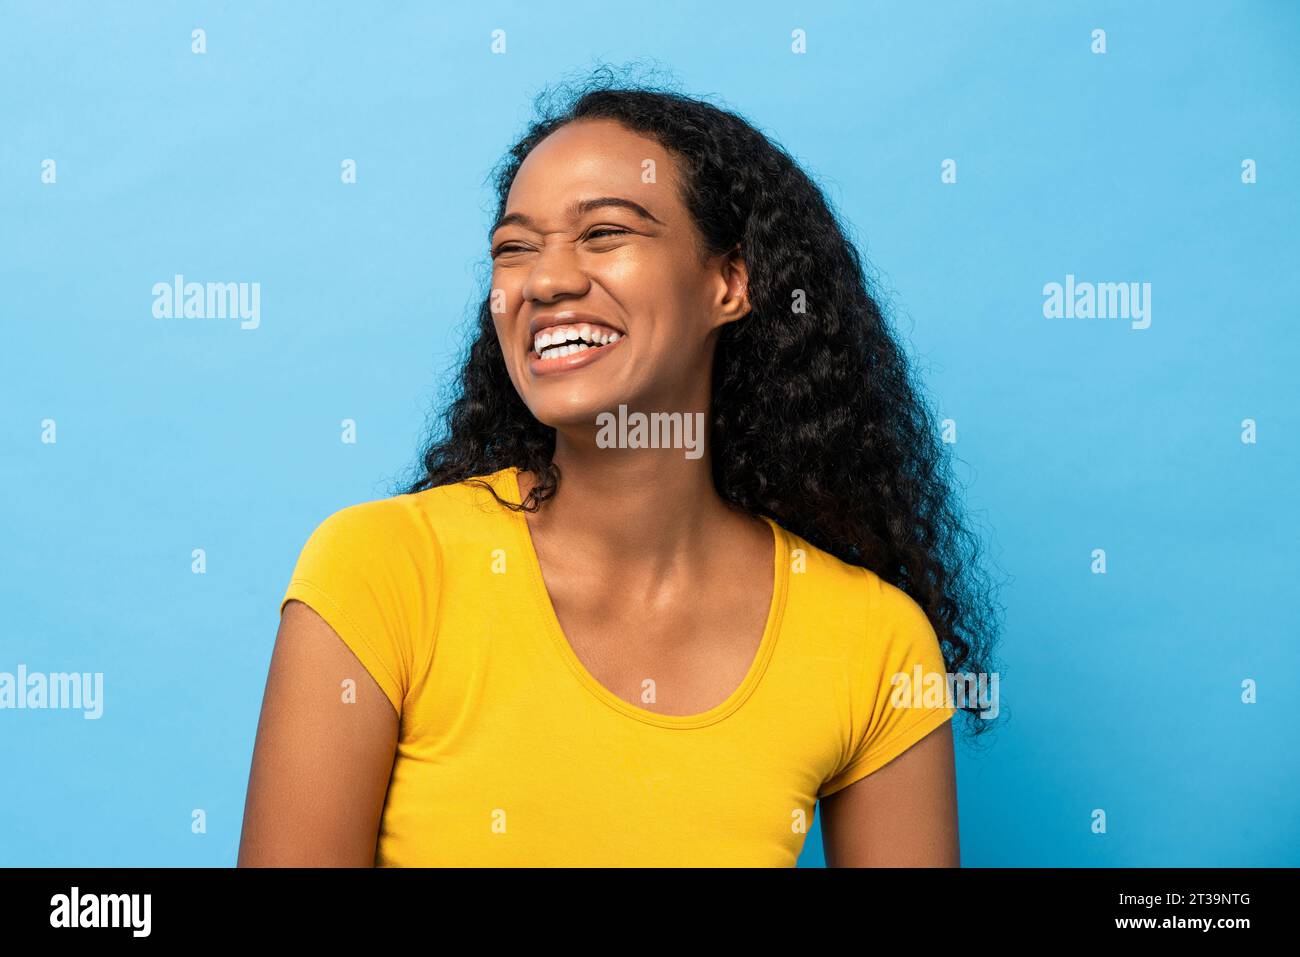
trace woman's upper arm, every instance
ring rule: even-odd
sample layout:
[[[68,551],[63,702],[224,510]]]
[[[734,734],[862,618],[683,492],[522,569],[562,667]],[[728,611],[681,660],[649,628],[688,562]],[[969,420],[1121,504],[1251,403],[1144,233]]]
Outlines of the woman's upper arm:
[[[399,720],[391,701],[336,632],[309,606],[296,600],[285,604],[272,656],[252,761],[237,866],[373,866],[379,825],[395,754]],[[348,693],[345,681],[352,680],[356,695]]]
[[[955,763],[951,721],[947,721],[881,768],[820,801],[823,848],[828,867],[925,867],[960,866]]]

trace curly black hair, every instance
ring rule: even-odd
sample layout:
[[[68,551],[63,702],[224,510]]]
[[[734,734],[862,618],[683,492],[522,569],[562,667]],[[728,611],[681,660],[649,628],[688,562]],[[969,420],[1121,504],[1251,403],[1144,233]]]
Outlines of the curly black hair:
[[[762,514],[847,563],[867,568],[913,597],[935,627],[949,673],[988,674],[997,620],[976,536],[965,527],[937,426],[868,286],[859,253],[847,239],[821,190],[784,150],[739,115],[658,85],[628,83],[602,65],[583,78],[541,92],[534,105],[538,116],[494,170],[498,218],[504,214],[508,192],[524,160],[541,141],[563,125],[582,119],[611,119],[660,143],[681,166],[685,204],[711,256],[740,246],[748,271],[751,314],[724,327],[717,344],[710,411],[713,478],[720,498],[753,515]],[[556,431],[535,419],[509,379],[485,289],[477,314],[476,335],[420,457],[419,476],[400,490],[407,494],[516,466],[538,477],[525,502],[507,507],[536,510],[555,493],[561,475],[553,460]],[[963,708],[975,736],[992,726],[972,701]]]

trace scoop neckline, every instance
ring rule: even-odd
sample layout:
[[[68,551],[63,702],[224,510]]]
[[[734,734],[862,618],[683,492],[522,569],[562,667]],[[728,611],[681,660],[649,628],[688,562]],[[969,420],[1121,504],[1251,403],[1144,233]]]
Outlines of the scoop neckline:
[[[744,678],[726,699],[706,711],[690,715],[671,715],[654,712],[628,702],[607,688],[590,672],[577,655],[564,632],[546,586],[525,513],[510,509],[512,521],[519,536],[528,567],[532,593],[539,607],[544,627],[556,651],[581,684],[595,697],[616,711],[643,723],[671,729],[687,729],[705,727],[721,721],[739,709],[757,688],[771,660],[781,629],[788,588],[788,544],[785,530],[769,516],[760,515],[773,532],[773,588],[763,634],[753,660]],[[518,467],[512,466],[504,470],[508,495],[513,504],[520,505],[522,498],[518,478]]]

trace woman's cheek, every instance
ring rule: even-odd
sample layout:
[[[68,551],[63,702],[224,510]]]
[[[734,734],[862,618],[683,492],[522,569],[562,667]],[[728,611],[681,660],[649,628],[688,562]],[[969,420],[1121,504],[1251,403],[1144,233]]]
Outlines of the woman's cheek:
[[[605,282],[617,284],[626,291],[643,285],[648,287],[657,283],[662,286],[665,275],[661,264],[656,264],[643,247],[628,245],[621,249],[604,253],[597,268],[597,272]]]

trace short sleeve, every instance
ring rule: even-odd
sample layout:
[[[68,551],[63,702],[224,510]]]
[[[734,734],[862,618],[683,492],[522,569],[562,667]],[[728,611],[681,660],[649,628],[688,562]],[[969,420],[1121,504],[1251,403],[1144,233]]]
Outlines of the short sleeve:
[[[881,768],[956,715],[939,638],[923,609],[908,594],[863,568],[867,581],[867,632],[863,639],[861,668],[850,706],[851,750],[846,760],[820,787],[818,798],[829,796]]]
[[[299,600],[317,612],[344,641],[385,694],[400,717],[416,669],[427,667],[434,639],[440,570],[436,538],[407,495],[352,505],[331,514],[317,525],[299,554],[279,610],[290,600]]]

